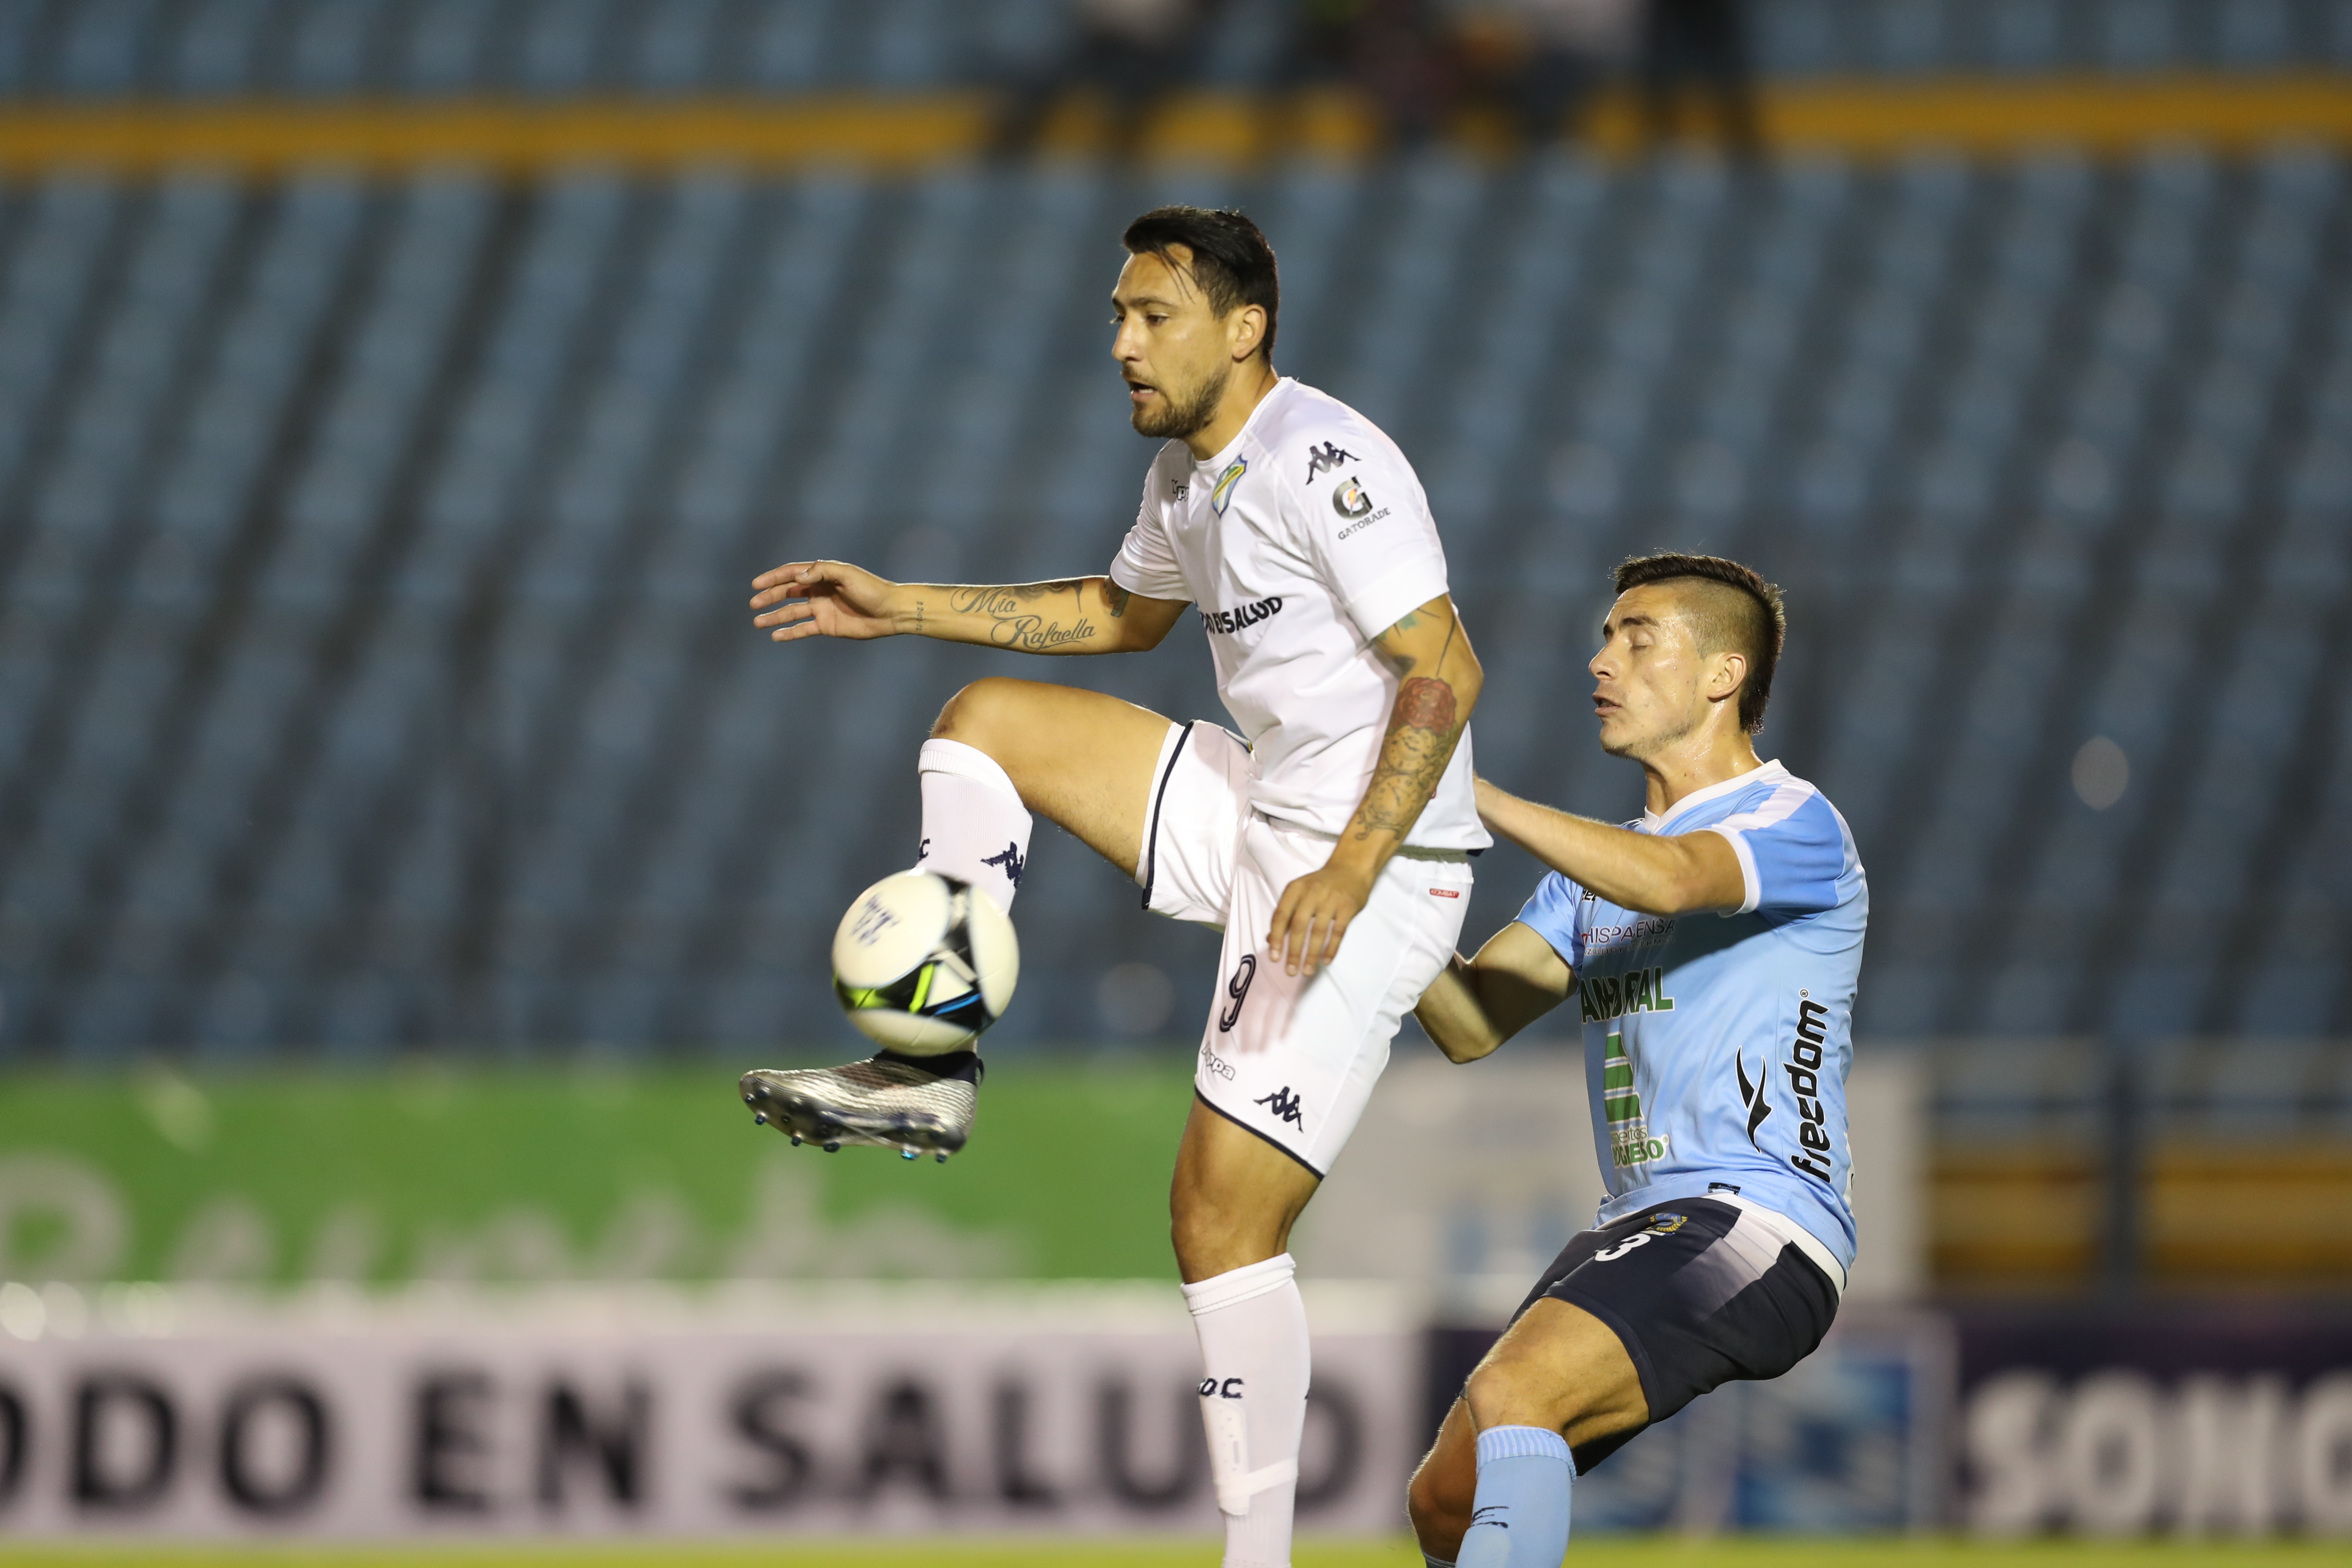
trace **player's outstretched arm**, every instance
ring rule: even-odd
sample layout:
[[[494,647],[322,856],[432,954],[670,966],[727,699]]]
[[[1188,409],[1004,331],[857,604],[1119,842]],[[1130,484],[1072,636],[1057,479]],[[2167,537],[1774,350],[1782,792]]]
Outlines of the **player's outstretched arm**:
[[[1103,654],[1148,649],[1160,644],[1184,609],[1184,603],[1134,595],[1103,575],[1011,585],[898,584],[841,561],[787,563],[754,579],[754,625],[767,628],[778,643],[818,636],[854,639],[910,635],[1039,654]]]
[[[1478,810],[1488,827],[1585,889],[1627,910],[1660,916],[1739,909],[1746,900],[1746,884],[1737,855],[1724,836],[1710,831],[1668,836],[1647,835],[1580,817],[1511,795],[1481,778],[1477,783]]]
[[[1311,973],[1336,954],[1348,926],[1363,907],[1381,870],[1399,847],[1439,785],[1484,684],[1483,671],[1446,595],[1407,614],[1374,641],[1375,651],[1401,679],[1372,779],[1326,867],[1291,882],[1276,906],[1266,938],[1270,954],[1281,958],[1288,973]]]
[[[1460,1064],[1480,1059],[1560,1003],[1574,984],[1573,972],[1541,934],[1516,921],[1503,928],[1468,961],[1456,954],[1416,1005],[1415,1017],[1449,1059]]]

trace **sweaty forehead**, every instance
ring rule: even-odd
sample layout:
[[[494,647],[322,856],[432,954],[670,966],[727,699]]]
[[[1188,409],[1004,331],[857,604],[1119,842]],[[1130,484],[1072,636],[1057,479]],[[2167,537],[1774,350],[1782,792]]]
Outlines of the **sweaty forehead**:
[[[1677,626],[1696,634],[1701,612],[1693,595],[1679,591],[1684,585],[1676,582],[1641,585],[1624,592],[1613,604],[1608,616],[1608,625],[1614,627],[1634,619],[1664,627]]]
[[[1190,270],[1191,249],[1179,244],[1171,247],[1168,258],[1150,252],[1130,255],[1123,266],[1113,293],[1115,299],[1154,298],[1173,302],[1195,299],[1200,293]]]

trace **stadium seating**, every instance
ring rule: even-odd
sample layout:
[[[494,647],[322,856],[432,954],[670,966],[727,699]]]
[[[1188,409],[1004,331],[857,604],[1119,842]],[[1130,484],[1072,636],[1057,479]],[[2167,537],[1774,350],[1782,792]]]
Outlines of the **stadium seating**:
[[[752,182],[717,170],[643,184],[592,173],[511,187],[436,173],[394,182],[40,179],[0,192],[0,1031],[8,1054],[103,1059],[154,1046],[371,1055],[409,1047],[839,1045],[822,960],[832,921],[857,886],[912,858],[912,748],[958,683],[992,671],[1077,679],[1186,717],[1218,711],[1189,630],[1153,657],[1043,666],[926,644],[772,647],[745,624],[749,577],[798,554],[847,554],[899,575],[1015,577],[1099,569],[1130,511],[1150,447],[1127,432],[1105,352],[1102,303],[1126,216],[1167,197],[1244,201],[1283,251],[1282,366],[1364,406],[1415,458],[1449,538],[1458,595],[1492,675],[1476,728],[1480,765],[1507,784],[1612,817],[1634,809],[1634,773],[1592,747],[1580,669],[1616,557],[1665,544],[1746,554],[1788,585],[1795,632],[1763,742],[1842,805],[1872,872],[1875,908],[1862,1023],[1874,1035],[2327,1034],[2352,1030],[2352,711],[2333,669],[2352,637],[2352,201],[2336,157],[2288,146],[2241,162],[2177,147],[2108,165],[2054,152],[2016,163],[1800,162],[1747,175],[1706,162],[1471,163],[1439,150],[1359,168],[1301,162],[1252,175],[1129,175],[1087,163]],[[1188,1035],[1214,947],[1135,911],[1133,889],[1045,829],[1019,913],[1028,966],[1003,1042]],[[208,82],[246,6],[120,7],[183,29],[171,57]],[[146,81],[118,58],[61,39],[46,46],[43,84]],[[1484,859],[1473,933],[1510,918],[1534,870],[1502,849]],[[2121,749],[2129,782],[2103,810],[2076,793],[2077,752],[2095,735]],[[1157,1021],[1098,988],[1134,962],[1171,971],[1179,1001]],[[619,7],[672,43],[733,6]],[[438,26],[527,8],[436,2],[397,13]],[[298,29],[360,28],[374,7],[346,0]],[[911,6],[839,7],[877,29]],[[367,54],[329,39],[289,58]]]
[[[1037,69],[1068,46],[1070,22],[1064,0],[7,0],[0,4],[0,95],[63,97],[388,94],[781,92],[844,88],[901,90],[1011,79]],[[2263,70],[2352,61],[2352,7],[2337,0],[1751,0],[1759,67],[1775,76],[2060,71]],[[1293,0],[1225,0],[1199,45],[1198,69],[1212,84],[1258,85],[1279,73]]]

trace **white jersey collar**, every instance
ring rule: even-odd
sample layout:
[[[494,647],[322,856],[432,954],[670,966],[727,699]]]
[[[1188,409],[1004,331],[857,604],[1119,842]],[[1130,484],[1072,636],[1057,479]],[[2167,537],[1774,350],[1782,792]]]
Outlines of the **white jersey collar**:
[[[1781,783],[1790,778],[1785,766],[1777,760],[1762,762],[1759,768],[1743,773],[1693,793],[1679,801],[1664,816],[1645,811],[1643,820],[1644,827],[1654,833],[1662,833],[1669,824],[1685,816],[1694,808],[1759,783]]]
[[[1234,460],[1244,442],[1248,440],[1255,426],[1283,395],[1296,384],[1294,378],[1281,375],[1275,385],[1257,404],[1228,446],[1207,458],[1194,460],[1194,468],[1203,474],[1221,474]]]

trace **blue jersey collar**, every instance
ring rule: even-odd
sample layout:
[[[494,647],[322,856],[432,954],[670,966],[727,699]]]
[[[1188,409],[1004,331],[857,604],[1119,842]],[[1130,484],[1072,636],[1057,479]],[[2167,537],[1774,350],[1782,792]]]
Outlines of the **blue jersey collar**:
[[[1654,835],[1664,833],[1671,824],[1681,819],[1701,805],[1718,800],[1759,784],[1777,784],[1787,781],[1790,775],[1780,761],[1762,762],[1759,767],[1697,791],[1683,798],[1664,816],[1645,811],[1642,823],[1643,830]]]

